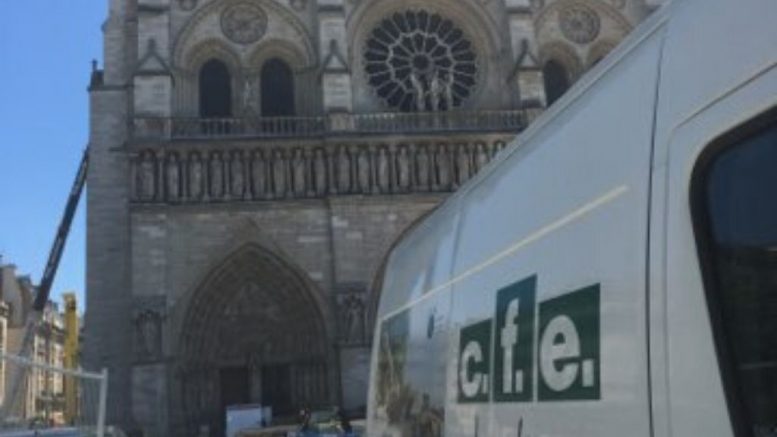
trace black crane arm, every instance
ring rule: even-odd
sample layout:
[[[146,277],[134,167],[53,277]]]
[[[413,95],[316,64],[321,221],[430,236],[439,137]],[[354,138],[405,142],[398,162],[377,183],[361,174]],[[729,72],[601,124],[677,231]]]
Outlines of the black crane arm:
[[[50,251],[46,266],[40,282],[32,309],[37,312],[42,312],[49,298],[51,289],[60,261],[71,226],[86,180],[89,158],[89,149],[87,145],[84,151],[78,172],[70,192],[63,216],[60,223],[54,242]]]

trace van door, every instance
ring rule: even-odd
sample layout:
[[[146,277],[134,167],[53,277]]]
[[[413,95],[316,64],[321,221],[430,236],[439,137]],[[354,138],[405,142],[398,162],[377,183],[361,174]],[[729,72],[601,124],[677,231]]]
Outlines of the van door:
[[[711,73],[708,82],[739,76],[728,88],[709,89],[706,106],[696,106],[702,99],[701,86],[690,89],[691,97],[666,98],[671,103],[686,100],[665,111],[672,114],[691,113],[690,117],[659,125],[657,145],[665,134],[664,147],[657,147],[654,163],[654,195],[651,248],[651,349],[653,409],[656,436],[725,436],[748,437],[777,436],[777,240],[777,74],[776,59],[763,63],[775,54],[772,50],[758,69],[751,69],[750,76],[741,75],[743,68],[728,75]]]

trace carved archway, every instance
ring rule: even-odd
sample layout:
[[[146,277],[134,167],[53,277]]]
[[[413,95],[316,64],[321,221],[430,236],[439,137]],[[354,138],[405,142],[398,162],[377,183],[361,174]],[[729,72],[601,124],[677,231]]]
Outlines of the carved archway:
[[[294,414],[298,408],[308,405],[328,405],[330,400],[330,343],[322,300],[312,284],[296,268],[269,251],[257,245],[247,245],[233,253],[215,268],[192,294],[183,315],[176,358],[175,379],[181,423],[180,427],[191,435],[203,425],[216,430],[222,429],[225,409],[227,405],[254,403],[271,406],[275,417]]]

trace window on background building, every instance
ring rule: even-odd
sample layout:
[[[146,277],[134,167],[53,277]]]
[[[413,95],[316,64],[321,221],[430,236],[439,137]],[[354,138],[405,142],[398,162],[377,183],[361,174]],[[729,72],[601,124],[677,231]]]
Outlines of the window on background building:
[[[543,66],[543,73],[547,103],[548,107],[557,100],[569,89],[570,85],[569,74],[566,68],[560,63],[554,60],[550,60]]]
[[[231,76],[229,70],[225,64],[218,60],[214,59],[205,63],[201,68],[199,74],[199,93],[200,99],[199,106],[200,117],[205,118],[215,118],[230,117],[232,114],[232,91]]]
[[[739,424],[751,429],[754,435],[770,435],[777,426],[777,294],[777,174],[777,123],[753,134],[749,126],[739,130],[711,158],[703,162],[697,186],[695,215],[700,252],[702,256],[712,319],[717,326],[716,332],[724,377]]]
[[[294,78],[292,70],[283,60],[276,58],[272,58],[264,63],[261,72],[261,109],[263,117],[291,116],[295,115],[295,101]]]

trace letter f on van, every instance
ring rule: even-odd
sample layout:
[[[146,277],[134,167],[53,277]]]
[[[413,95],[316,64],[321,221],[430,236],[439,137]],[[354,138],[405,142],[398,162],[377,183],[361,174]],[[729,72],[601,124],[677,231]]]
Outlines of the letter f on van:
[[[496,305],[494,367],[494,399],[498,402],[527,402],[532,400],[533,394],[532,390],[533,384],[536,297],[537,277],[533,276],[501,289],[497,292]]]
[[[518,340],[518,327],[517,323],[518,313],[520,303],[519,299],[513,299],[508,305],[505,317],[505,324],[502,328],[501,333],[501,346],[503,350],[503,360],[502,393],[511,393],[514,391],[523,392],[523,372],[519,370],[515,371],[515,383],[513,380],[513,349]]]

